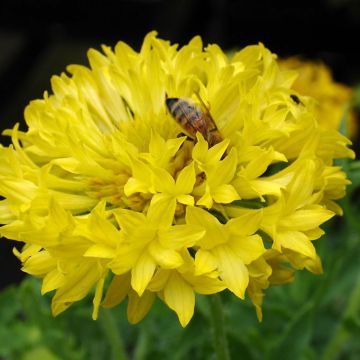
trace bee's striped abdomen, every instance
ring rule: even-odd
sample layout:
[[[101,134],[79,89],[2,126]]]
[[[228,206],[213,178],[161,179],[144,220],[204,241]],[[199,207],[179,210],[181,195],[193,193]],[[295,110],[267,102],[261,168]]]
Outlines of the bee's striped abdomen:
[[[166,105],[171,115],[177,122],[188,134],[191,138],[196,138],[196,133],[200,132],[211,147],[222,140],[222,136],[217,129],[216,125],[209,112],[204,112],[196,105],[189,100],[182,98],[166,98]]]

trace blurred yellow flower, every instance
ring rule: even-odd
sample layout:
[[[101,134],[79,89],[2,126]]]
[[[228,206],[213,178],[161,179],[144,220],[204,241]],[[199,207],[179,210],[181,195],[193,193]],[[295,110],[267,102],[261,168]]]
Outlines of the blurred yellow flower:
[[[336,82],[333,78],[330,68],[320,61],[303,60],[298,57],[291,57],[279,60],[280,68],[284,70],[295,70],[298,74],[293,84],[292,88],[301,95],[313,97],[316,101],[315,108],[316,115],[321,126],[330,129],[339,129],[342,120],[345,114],[348,114],[347,129],[350,138],[354,138],[358,130],[358,120],[354,112],[351,108],[351,104],[353,93],[351,88],[343,84]]]
[[[160,39],[152,32],[147,35],[139,53],[120,41],[113,50],[105,46],[102,53],[91,49],[88,54],[90,67],[70,65],[67,72],[51,79],[53,95],[45,93],[43,99],[32,101],[25,111],[26,131],[19,131],[18,126],[4,132],[12,137],[12,147],[0,147],[0,209],[1,236],[26,243],[21,251],[13,250],[23,264],[23,271],[43,279],[42,293],[53,291],[52,311],[55,316],[92,292],[94,299],[93,319],[97,318],[100,306],[113,307],[128,298],[128,320],[133,323],[140,321],[150,309],[157,296],[177,313],[181,326],[186,326],[194,314],[196,293],[210,295],[228,289],[240,298],[251,297],[260,320],[263,292],[268,286],[292,281],[295,270],[305,268],[315,273],[321,273],[321,263],[312,242],[323,234],[319,226],[341,210],[335,201],[343,196],[348,180],[340,168],[333,165],[336,158],[355,156],[347,146],[351,142],[332,128],[326,129],[318,125],[313,109],[306,101],[294,102],[293,73],[279,70],[275,56],[261,44],[247,47],[228,58],[216,44],[204,48],[200,37],[196,37],[182,48]],[[214,144],[208,142],[206,131],[186,135],[165,107],[167,98],[187,98],[194,102],[198,118],[210,113],[221,135]],[[183,109],[184,120],[191,122],[191,116]]]

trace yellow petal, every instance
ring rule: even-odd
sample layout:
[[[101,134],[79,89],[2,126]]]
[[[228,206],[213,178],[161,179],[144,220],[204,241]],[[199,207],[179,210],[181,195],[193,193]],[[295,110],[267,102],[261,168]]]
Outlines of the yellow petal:
[[[195,275],[197,276],[212,272],[213,271],[217,269],[217,258],[213,256],[211,252],[204,250],[200,249],[196,252],[195,259]]]
[[[120,229],[124,229],[128,231],[138,228],[142,226],[143,226],[146,221],[146,217],[141,213],[129,210],[123,209],[117,209],[113,211],[114,214],[118,224],[120,225]]]
[[[176,207],[176,197],[166,194],[157,194],[153,196],[153,197],[148,210],[147,217],[151,223],[155,224],[159,227],[167,227],[171,225],[173,221],[174,216]]]
[[[195,177],[195,171],[194,164],[192,161],[191,163],[182,169],[177,178],[176,183],[176,192],[179,194],[190,194],[193,189],[195,182],[196,178]]]
[[[160,168],[156,168],[154,171],[154,186],[156,191],[161,193],[174,194],[176,189],[175,182],[174,178],[169,174],[169,172],[164,169]]]
[[[106,295],[102,303],[102,307],[110,308],[115,306],[121,303],[125,298],[129,292],[130,288],[130,272],[123,275],[115,275],[112,280],[107,290]]]
[[[85,257],[89,257],[106,258],[110,259],[114,257],[115,257],[115,252],[114,248],[109,247],[105,245],[98,244],[96,245],[90,246],[86,251],[83,256]]]
[[[176,225],[169,228],[165,230],[159,230],[159,240],[161,244],[169,248],[175,249],[179,249],[185,247],[191,247],[195,245],[198,240],[202,238],[205,234],[205,230],[202,226],[192,225],[186,224],[188,225]]]
[[[151,281],[148,286],[148,290],[154,292],[158,292],[162,291],[165,286],[172,271],[170,270],[158,268],[152,280]]]
[[[105,280],[105,276],[98,281],[96,288],[95,293],[93,300],[93,308],[92,319],[95,320],[96,320],[98,316],[99,308],[101,302],[103,291],[104,284]]]
[[[203,206],[209,209],[213,206],[213,201],[212,197],[209,192],[207,192],[195,203],[198,205]]]
[[[219,244],[227,241],[228,237],[228,233],[214,216],[208,212],[200,208],[196,207],[188,207],[186,213],[186,220],[187,224],[195,225],[200,226],[206,230],[206,234],[204,236],[200,241],[201,247],[204,249],[210,249]]]
[[[253,236],[232,237],[232,240],[228,243],[231,248],[236,255],[242,260],[244,264],[249,264],[258,258],[265,253],[266,249],[264,247],[262,239],[259,235],[251,235]]]
[[[232,249],[226,246],[217,246],[213,251],[218,260],[218,270],[221,278],[224,282],[228,289],[241,299],[244,299],[246,289],[248,285],[249,281],[249,277],[248,270],[241,259],[232,251]]]
[[[316,251],[313,245],[310,240],[306,236],[306,235],[300,232],[296,231],[286,231],[282,232],[279,232],[274,240],[279,243],[283,247],[304,255],[309,257],[315,259],[316,255]]]
[[[225,159],[219,162],[217,167],[211,170],[209,174],[209,180],[210,184],[218,185],[225,184],[229,183],[233,178],[236,170],[237,162],[237,153],[235,149],[236,148],[232,148],[229,153],[225,158]]]
[[[314,177],[315,165],[312,160],[304,160],[302,163],[302,168],[299,169],[297,175],[293,178],[288,187],[289,191],[289,195],[287,201],[286,208],[287,206],[287,211],[291,212],[296,209],[302,205],[308,200],[311,195],[314,186],[314,182],[313,177]]]
[[[213,198],[215,202],[220,203],[227,204],[232,202],[240,198],[237,192],[233,186],[228,184],[222,184],[217,187],[211,191],[212,198]]]
[[[65,277],[63,273],[61,273],[57,268],[47,273],[43,280],[43,281],[41,289],[41,294],[43,295],[60,287],[64,284]]]
[[[97,282],[103,275],[103,270],[98,267],[98,263],[90,261],[81,263],[72,273],[66,275],[66,281],[62,287],[57,290],[55,295],[52,301],[52,312],[54,316],[56,316],[65,310],[75,301],[83,299]]]
[[[215,273],[210,273],[206,275],[196,276],[192,278],[191,283],[195,291],[200,294],[204,295],[208,295],[220,292],[227,288],[223,281],[220,280],[217,272],[213,272]]]
[[[192,317],[194,312],[195,302],[195,295],[193,289],[184,280],[180,275],[175,272],[173,272],[168,280],[167,284],[164,290],[164,299],[166,303],[171,309],[175,311],[179,319],[181,325],[184,327],[188,324]]]
[[[27,260],[24,264],[22,270],[27,273],[34,275],[40,276],[47,273],[48,272],[53,270],[56,265],[55,259],[52,257],[48,251],[41,251],[34,254],[30,257]]]
[[[180,267],[183,263],[183,260],[180,254],[177,250],[170,249],[164,246],[158,241],[152,241],[149,247],[149,252],[156,262],[158,264],[165,269],[171,269]]]
[[[283,226],[290,230],[307,231],[316,228],[323,223],[335,215],[333,212],[326,209],[320,206],[312,206],[311,208],[299,210],[291,214],[280,221],[281,226]]]
[[[128,321],[132,324],[136,324],[142,320],[150,310],[153,303],[156,297],[155,293],[149,291],[145,291],[141,297],[134,291],[130,291],[128,298],[127,315]]]
[[[177,195],[176,198],[177,201],[182,204],[190,206],[194,206],[194,197],[190,195],[187,195],[183,194],[181,195]]]
[[[139,296],[143,296],[142,295],[153,276],[156,266],[156,264],[152,257],[146,253],[143,253],[138,260],[136,264],[131,271],[131,284],[132,288],[136,291]]]
[[[239,216],[231,219],[226,223],[226,227],[230,233],[237,236],[254,234],[255,232],[259,230],[262,221],[263,215],[263,209],[248,211],[246,213]]]

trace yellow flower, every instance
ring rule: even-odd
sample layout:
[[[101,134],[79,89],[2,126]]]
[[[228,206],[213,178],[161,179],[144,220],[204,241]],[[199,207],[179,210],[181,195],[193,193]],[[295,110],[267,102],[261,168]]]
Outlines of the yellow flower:
[[[279,60],[280,67],[284,69],[295,70],[298,74],[293,84],[292,88],[300,94],[312,97],[316,100],[315,111],[319,122],[324,128],[331,129],[338,129],[345,113],[350,109],[353,96],[352,89],[346,85],[336,82],[333,78],[330,68],[323,63],[318,61],[303,60],[298,57],[291,57]],[[358,129],[358,120],[354,111],[352,109],[348,114],[347,132],[352,139],[356,136]]]
[[[321,262],[312,243],[324,233],[319,226],[342,209],[334,202],[343,196],[348,182],[342,169],[334,165],[334,158],[355,156],[348,146],[351,142],[334,130],[320,127],[309,102],[293,103],[292,74],[279,69],[275,56],[261,44],[244,48],[229,59],[216,44],[203,47],[199,36],[180,49],[150,32],[138,53],[120,41],[113,50],[103,46],[103,53],[93,50],[88,53],[90,67],[69,65],[68,72],[52,78],[52,95],[45,93],[43,99],[32,101],[25,111],[26,131],[19,131],[18,126],[4,132],[12,137],[13,146],[0,148],[0,219],[2,236],[25,243],[21,251],[14,250],[25,272],[43,279],[42,293],[53,291],[52,311],[55,316],[92,292],[94,297],[93,319],[97,318],[100,306],[113,307],[128,298],[127,316],[131,324],[140,321],[148,312],[157,296],[176,312],[182,326],[186,326],[194,314],[196,293],[210,295],[228,289],[240,298],[250,296],[260,320],[264,291],[268,286],[290,282],[296,270],[305,268],[315,273],[321,273]],[[167,110],[167,98],[182,98],[189,108],[181,113],[194,129],[193,135],[182,128]],[[211,118],[217,127],[219,142],[208,144],[208,128],[202,129],[199,123],[206,116]]]
[[[249,282],[249,274],[246,266],[260,257],[265,251],[261,236],[254,234],[259,228],[263,211],[259,211],[255,214],[251,213],[231,219],[225,224],[221,224],[215,217],[205,210],[195,207],[189,207],[186,216],[186,222],[195,225],[199,225],[206,229],[206,233],[198,243],[199,248],[195,255],[195,274],[206,274],[218,271],[220,276],[227,288],[240,298],[244,298],[246,289]]]

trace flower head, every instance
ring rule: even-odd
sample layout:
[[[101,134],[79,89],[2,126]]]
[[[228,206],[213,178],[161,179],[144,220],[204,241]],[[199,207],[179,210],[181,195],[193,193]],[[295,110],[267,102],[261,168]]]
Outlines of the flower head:
[[[330,69],[324,63],[302,59],[298,57],[290,57],[288,58],[279,60],[280,67],[285,70],[295,70],[298,74],[292,88],[300,94],[313,97],[316,101],[314,105],[317,118],[321,126],[330,129],[339,129],[340,125],[345,113],[348,113],[347,130],[349,134],[350,138],[355,138],[358,130],[358,120],[355,113],[351,108],[351,103],[353,96],[353,92],[351,88],[334,80]]]
[[[51,309],[56,316],[95,289],[93,318],[97,317],[100,305],[110,307],[128,299],[128,319],[133,323],[140,321],[150,309],[155,298],[159,297],[176,313],[183,327],[189,322],[194,312],[195,293],[210,295],[227,289],[240,299],[249,294],[260,319],[263,290],[269,286],[291,281],[295,270],[305,268],[315,273],[321,272],[321,263],[312,242],[323,234],[319,226],[342,209],[334,202],[343,196],[348,181],[340,168],[333,165],[335,158],[355,156],[347,146],[351,142],[334,130],[319,127],[312,108],[305,102],[295,103],[292,99],[292,74],[280,71],[274,55],[261,44],[247,47],[229,59],[217,45],[209,45],[204,50],[200,36],[181,48],[157,37],[154,31],[147,35],[139,53],[120,41],[113,50],[103,46],[103,53],[93,50],[88,53],[90,67],[69,65],[68,72],[52,78],[52,95],[45,93],[43,99],[32,101],[25,111],[26,131],[20,131],[17,126],[4,133],[12,137],[13,146],[0,148],[0,211],[1,235],[25,243],[22,251],[15,251],[26,273],[43,278],[42,293],[55,291]],[[166,104],[168,98],[181,100],[182,107],[170,112]]]

